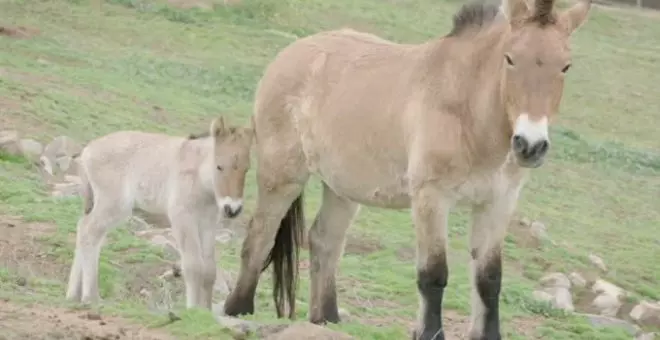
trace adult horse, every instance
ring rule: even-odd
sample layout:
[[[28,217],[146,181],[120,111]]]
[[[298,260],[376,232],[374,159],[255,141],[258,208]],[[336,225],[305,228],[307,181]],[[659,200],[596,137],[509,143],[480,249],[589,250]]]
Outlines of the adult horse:
[[[253,313],[255,292],[261,271],[270,263],[274,263],[274,294],[279,318],[283,315],[284,300],[288,298],[290,318],[294,314],[297,248],[304,225],[302,192],[311,173],[323,181],[323,202],[309,233],[311,289],[309,317],[313,323],[339,322],[335,275],[347,231],[361,204],[393,209],[411,208],[416,234],[417,287],[420,297],[419,323],[412,337],[416,339],[443,339],[441,304],[447,280],[447,217],[452,206],[463,201],[474,208],[470,239],[472,276],[470,339],[500,339],[499,307],[502,267],[502,241],[528,171],[542,165],[550,145],[547,125],[558,110],[563,92],[565,75],[571,65],[569,36],[586,20],[592,1],[582,0],[562,12],[554,8],[554,0],[504,0],[501,6],[479,3],[464,5],[455,16],[453,28],[448,35],[419,45],[394,43],[372,35],[346,29],[320,33],[298,40],[282,50],[266,70],[258,86],[253,117],[256,129],[258,197],[256,210],[250,222],[241,257],[241,267],[237,282],[224,307],[228,315]]]

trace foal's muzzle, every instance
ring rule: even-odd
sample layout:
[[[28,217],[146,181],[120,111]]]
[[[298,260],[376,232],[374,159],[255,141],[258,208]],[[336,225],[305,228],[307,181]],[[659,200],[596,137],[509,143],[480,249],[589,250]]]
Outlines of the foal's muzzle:
[[[548,152],[550,144],[547,139],[543,139],[530,143],[528,139],[522,135],[517,134],[512,137],[511,146],[515,154],[520,166],[524,167],[533,168],[539,167],[543,162],[544,157]]]
[[[242,211],[242,204],[237,205],[231,204],[225,204],[223,209],[224,211],[225,216],[229,218],[234,218],[239,215]]]

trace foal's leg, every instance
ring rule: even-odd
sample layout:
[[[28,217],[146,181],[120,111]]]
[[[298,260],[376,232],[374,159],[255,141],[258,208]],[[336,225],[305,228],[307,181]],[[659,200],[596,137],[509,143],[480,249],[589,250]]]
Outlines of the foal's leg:
[[[212,305],[214,286],[217,279],[216,248],[216,233],[217,223],[215,218],[218,214],[216,213],[212,216],[208,216],[200,226],[199,232],[202,248],[202,252],[204,271],[206,273],[202,281],[201,290],[199,294],[200,298],[200,304],[207,308],[211,309]]]
[[[98,282],[98,272],[99,260],[102,244],[109,230],[126,220],[130,215],[131,212],[130,205],[124,204],[126,202],[106,200],[99,198],[90,214],[82,217],[78,223],[76,252],[72,269],[72,277],[76,276],[73,272],[74,269],[80,270],[81,279],[77,284],[81,285],[81,303],[95,303],[99,301]],[[78,287],[73,281],[69,283],[69,294],[74,295]]]
[[[413,333],[413,340],[445,340],[442,326],[442,305],[444,292],[448,278],[448,270],[446,254],[448,241],[447,236],[447,219],[450,206],[450,202],[440,189],[427,184],[413,192],[412,203],[412,214],[416,232],[417,248],[417,284],[420,297],[419,324],[417,328]]]
[[[312,323],[323,323],[327,321],[335,323],[339,322],[335,277],[337,267],[343,251],[346,231],[359,209],[358,204],[339,196],[324,183],[322,204],[308,235],[311,260],[310,273],[311,280],[310,319]]]
[[[203,247],[203,242],[201,238],[199,219],[186,208],[177,209],[169,214],[169,218],[181,257],[181,268],[185,285],[186,297],[186,308],[198,307],[211,309],[211,305],[204,300],[203,289],[210,281],[212,286],[215,279],[215,268],[207,266],[204,256]]]
[[[78,220],[77,226],[76,241],[76,245],[74,253],[74,258],[71,266],[70,273],[68,281],[68,286],[66,294],[66,299],[73,301],[80,302],[82,294],[82,264],[81,245],[80,247],[82,233],[79,230],[83,227],[81,227],[85,222],[86,214]]]
[[[502,260],[501,255],[503,240],[506,234],[507,227],[514,210],[518,194],[515,192],[498,198],[494,201],[473,208],[473,222],[470,239],[471,247],[471,272],[472,282],[471,305],[472,309],[469,335],[471,340],[501,340],[499,317],[499,299],[502,276]]]

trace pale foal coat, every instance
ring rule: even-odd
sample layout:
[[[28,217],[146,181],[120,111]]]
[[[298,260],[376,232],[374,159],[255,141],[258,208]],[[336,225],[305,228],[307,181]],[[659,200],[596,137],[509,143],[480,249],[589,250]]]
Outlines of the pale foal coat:
[[[98,302],[98,269],[99,255],[103,240],[110,229],[123,222],[137,209],[168,218],[180,253],[183,276],[186,288],[186,307],[211,308],[212,289],[216,278],[215,243],[215,233],[225,218],[234,218],[241,212],[245,174],[249,167],[249,154],[253,136],[252,129],[229,127],[224,127],[224,120],[220,118],[212,122],[208,138],[186,138],[136,131],[118,131],[91,141],[81,153],[80,174],[83,184],[81,195],[84,201],[84,214],[78,222],[76,249],[69,279],[67,298],[88,303]]]

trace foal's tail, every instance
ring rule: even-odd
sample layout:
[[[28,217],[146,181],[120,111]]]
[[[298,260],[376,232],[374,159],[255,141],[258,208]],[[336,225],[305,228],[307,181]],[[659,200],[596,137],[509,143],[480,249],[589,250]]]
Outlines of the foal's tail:
[[[277,232],[274,245],[267,258],[263,268],[264,270],[273,262],[273,297],[275,304],[278,318],[282,317],[284,313],[284,300],[288,297],[289,313],[289,318],[294,320],[295,314],[295,308],[296,292],[298,277],[298,260],[299,250],[302,239],[305,226],[303,199],[302,192],[291,205],[281,222]]]
[[[92,210],[94,206],[94,194],[88,178],[85,166],[81,160],[78,164],[78,172],[81,183],[79,194],[83,201],[83,210],[85,215],[88,215]]]

